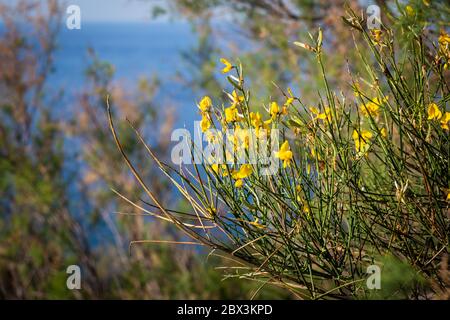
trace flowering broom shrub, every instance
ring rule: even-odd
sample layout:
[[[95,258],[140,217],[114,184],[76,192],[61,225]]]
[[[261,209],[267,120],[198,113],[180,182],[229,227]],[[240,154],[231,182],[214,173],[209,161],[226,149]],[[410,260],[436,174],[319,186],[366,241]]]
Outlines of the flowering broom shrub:
[[[367,283],[369,266],[381,267],[382,290],[388,279],[394,277],[406,282],[393,287],[381,297],[441,298],[448,294],[448,269],[446,262],[449,246],[449,127],[450,113],[446,111],[449,99],[448,70],[450,59],[450,36],[443,31],[438,39],[430,39],[423,33],[412,32],[407,45],[400,48],[393,32],[384,26],[375,30],[366,30],[363,19],[350,12],[349,18],[344,19],[357,36],[363,37],[370,54],[365,54],[356,47],[367,72],[363,75],[352,75],[354,96],[350,97],[337,93],[330,87],[323,62],[322,31],[308,43],[293,43],[301,50],[308,50],[314,55],[321,70],[325,89],[319,93],[315,105],[306,105],[290,90],[279,89],[285,97],[284,101],[268,101],[266,106],[252,105],[251,90],[245,86],[243,67],[222,59],[223,73],[230,83],[229,102],[221,103],[207,96],[200,100],[198,108],[201,119],[199,128],[208,144],[204,150],[192,141],[186,139],[181,156],[185,162],[175,161],[179,166],[159,160],[137,131],[137,135],[152,158],[192,207],[192,212],[176,211],[162,206],[124,151],[110,117],[110,125],[117,144],[129,167],[152,201],[150,208],[134,202],[136,209],[175,224],[190,239],[183,243],[205,245],[212,248],[212,254],[224,253],[235,263],[226,270],[226,276],[259,281],[262,287],[267,284],[282,286],[299,298],[366,298],[374,296]],[[407,273],[412,276],[407,279],[400,277]]]

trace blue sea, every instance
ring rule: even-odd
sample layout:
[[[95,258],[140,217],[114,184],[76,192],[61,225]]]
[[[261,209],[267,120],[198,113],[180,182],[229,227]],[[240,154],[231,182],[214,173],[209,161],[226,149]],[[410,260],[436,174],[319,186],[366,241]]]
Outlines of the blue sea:
[[[92,48],[100,60],[110,63],[114,66],[115,73],[114,80],[118,81],[126,87],[136,87],[138,80],[143,77],[150,78],[156,74],[161,81],[161,87],[158,93],[158,99],[162,103],[157,107],[162,108],[169,104],[174,105],[177,109],[177,116],[176,126],[192,126],[192,121],[196,118],[195,103],[198,93],[194,93],[191,88],[175,80],[177,73],[190,77],[186,73],[187,61],[182,57],[183,53],[189,52],[197,43],[197,37],[188,22],[154,22],[150,23],[83,23],[81,30],[70,30],[63,27],[58,38],[58,47],[54,62],[54,72],[49,80],[49,85],[54,89],[64,89],[64,101],[61,105],[68,105],[72,99],[83,87],[86,81],[85,73],[89,60],[88,49]],[[74,110],[63,110],[68,113]]]
[[[157,108],[163,109],[168,106],[175,107],[176,116],[175,127],[185,127],[192,131],[193,127],[193,121],[199,118],[195,104],[201,92],[193,92],[192,88],[175,80],[178,73],[190,78],[186,71],[188,62],[183,58],[183,54],[189,52],[197,43],[197,37],[188,23],[178,23],[165,22],[161,23],[99,23],[83,24],[81,30],[70,30],[63,27],[58,37],[57,49],[54,62],[54,71],[48,80],[48,85],[53,92],[63,90],[63,97],[55,111],[70,119],[77,119],[74,115],[77,111],[76,97],[86,85],[86,68],[91,60],[87,49],[92,48],[99,59],[113,65],[115,71],[113,80],[118,82],[126,88],[136,88],[140,77],[150,78],[156,75],[161,80],[161,86],[155,99]],[[105,226],[99,226],[98,230],[90,235],[90,240],[94,245],[111,237],[109,229]],[[77,162],[70,162],[65,165],[67,174],[82,168],[85,164]],[[71,200],[75,201],[73,211],[75,212],[79,197],[77,185],[70,185]],[[77,142],[69,140],[67,147],[67,153],[77,153]]]

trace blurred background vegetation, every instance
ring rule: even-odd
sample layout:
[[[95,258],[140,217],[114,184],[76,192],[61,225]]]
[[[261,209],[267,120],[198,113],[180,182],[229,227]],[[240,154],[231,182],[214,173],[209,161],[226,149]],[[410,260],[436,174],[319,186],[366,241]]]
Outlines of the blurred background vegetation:
[[[20,1],[0,3],[1,32],[0,37],[0,298],[52,299],[57,298],[219,299],[250,298],[260,285],[235,279],[223,279],[223,273],[214,267],[227,265],[226,258],[214,255],[198,254],[203,250],[186,246],[155,244],[129,244],[132,240],[161,239],[175,241],[182,240],[170,225],[132,214],[134,209],[123,197],[140,200],[144,196],[123,163],[110,135],[105,110],[105,96],[109,92],[116,117],[129,119],[145,136],[162,160],[170,154],[168,138],[175,121],[174,110],[162,107],[156,97],[159,86],[158,74],[125,89],[114,77],[114,67],[91,50],[85,68],[84,86],[72,103],[78,110],[72,118],[54,110],[65,93],[49,85],[48,79],[54,70],[54,56],[58,49],[57,34],[63,26],[64,6],[60,1]],[[345,1],[278,0],[212,0],[168,0],[163,2],[149,2],[148,9],[155,18],[187,19],[198,37],[196,45],[182,54],[188,72],[178,74],[178,80],[200,97],[206,93],[216,97],[222,95],[223,77],[219,77],[219,56],[238,57],[246,67],[246,78],[252,80],[254,102],[280,98],[280,92],[273,83],[285,88],[289,87],[307,103],[323,87],[313,56],[304,51],[286,49],[294,40],[307,39],[309,31],[322,27],[328,40],[324,48],[330,58],[325,64],[332,87],[346,88],[352,93],[347,63],[356,59],[352,35],[342,21]],[[429,26],[430,37],[437,38],[442,28],[448,28],[450,11],[446,1],[381,1],[374,1],[380,6],[384,22],[396,28]],[[162,201],[185,209],[186,204],[178,201],[160,172],[147,162],[141,161],[141,171]],[[144,159],[144,152],[124,123],[117,126],[130,159]],[[66,267],[77,263],[82,269],[82,290],[67,290],[66,285]],[[273,287],[264,287],[255,298],[293,298],[288,293]],[[346,1],[358,13],[369,5],[364,1]],[[412,6],[416,13],[413,17],[401,13],[406,5]],[[352,73],[364,72],[361,66],[351,63]],[[143,208],[152,206],[141,200]]]

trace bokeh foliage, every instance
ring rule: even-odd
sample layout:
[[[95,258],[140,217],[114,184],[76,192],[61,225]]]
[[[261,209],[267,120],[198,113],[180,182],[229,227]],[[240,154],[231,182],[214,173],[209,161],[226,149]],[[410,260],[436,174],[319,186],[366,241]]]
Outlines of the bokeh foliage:
[[[10,299],[103,299],[107,298],[136,299],[177,299],[246,298],[255,287],[250,284],[243,284],[237,281],[221,281],[221,275],[212,267],[221,258],[213,257],[207,260],[198,255],[198,251],[164,244],[135,244],[129,248],[130,241],[156,237],[171,240],[177,239],[171,228],[157,223],[148,224],[151,218],[133,215],[133,208],[113,192],[111,188],[137,200],[143,193],[131,184],[129,174],[121,165],[121,160],[113,144],[106,120],[105,98],[107,93],[116,108],[117,116],[126,115],[139,127],[143,123],[153,123],[155,128],[146,135],[163,158],[168,145],[164,137],[172,126],[173,116],[156,112],[154,97],[158,89],[158,79],[143,79],[125,91],[114,77],[114,66],[101,60],[91,49],[86,67],[85,87],[79,92],[72,92],[70,87],[61,91],[48,81],[54,67],[53,62],[63,12],[57,1],[18,1],[14,3],[0,5],[0,14],[2,25],[0,37],[0,297]],[[140,166],[162,198],[173,201],[166,183],[152,167]],[[82,272],[82,290],[68,290],[66,286],[66,268],[72,264],[80,265]],[[131,134],[127,140],[127,150],[133,159],[143,158]],[[278,297],[285,294],[269,289],[261,297]],[[72,97],[70,104],[62,104],[66,95]]]

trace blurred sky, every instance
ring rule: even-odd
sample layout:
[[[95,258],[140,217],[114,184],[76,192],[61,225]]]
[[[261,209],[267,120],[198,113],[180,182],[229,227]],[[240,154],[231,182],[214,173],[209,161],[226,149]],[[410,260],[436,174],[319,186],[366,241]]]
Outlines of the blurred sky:
[[[151,20],[152,10],[155,6],[165,7],[165,0],[57,0],[66,8],[70,5],[78,5],[81,10],[81,16],[82,22],[143,22]],[[19,0],[0,0],[0,4],[7,4],[12,5],[16,4]],[[28,2],[32,0],[24,0]]]
[[[163,6],[165,1],[157,0],[57,0],[66,5],[76,5],[80,6],[81,12],[82,22],[138,22],[149,21],[151,16],[152,7],[156,5]]]

